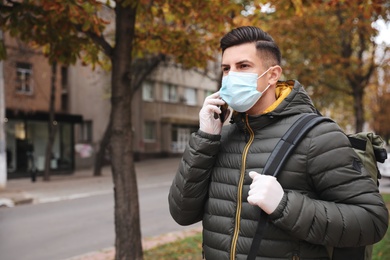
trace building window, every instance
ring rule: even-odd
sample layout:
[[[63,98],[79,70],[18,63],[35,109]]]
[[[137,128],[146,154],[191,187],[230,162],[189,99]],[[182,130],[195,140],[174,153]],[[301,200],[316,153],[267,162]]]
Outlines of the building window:
[[[81,143],[88,143],[92,142],[92,121],[88,120],[90,121],[84,121],[84,122],[80,124],[80,128],[78,141]]]
[[[189,141],[191,134],[192,133],[197,131],[197,128],[192,126],[178,125],[174,125],[172,126],[171,139],[172,140],[171,147],[171,151],[174,153],[183,153]]]
[[[144,140],[147,141],[155,141],[156,137],[156,126],[155,122],[151,122],[149,121],[144,123]]]
[[[177,90],[177,86],[169,84],[164,84],[163,87],[163,101],[168,102],[176,103],[178,100]]]
[[[185,96],[186,104],[191,105],[197,105],[197,94],[196,89],[190,88],[186,88],[185,91]]]
[[[17,63],[16,66],[16,92],[24,94],[29,94],[29,95],[33,94],[32,79],[32,64],[28,63]]]
[[[142,88],[142,96],[144,101],[153,101],[154,99],[154,90],[153,86],[151,82],[144,82]]]
[[[61,83],[62,93],[67,92],[68,88],[68,68],[64,66],[62,66],[61,69]]]

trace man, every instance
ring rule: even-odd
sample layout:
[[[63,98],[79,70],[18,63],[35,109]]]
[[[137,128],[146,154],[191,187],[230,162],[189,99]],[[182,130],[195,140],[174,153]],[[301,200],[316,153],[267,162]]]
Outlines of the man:
[[[277,178],[260,174],[270,154],[278,141],[293,123],[304,113],[315,113],[316,109],[300,83],[292,80],[284,82],[279,81],[282,73],[280,51],[270,35],[255,27],[241,27],[231,31],[221,39],[223,80],[220,91],[207,97],[199,114],[200,126],[198,132],[193,133],[183,156],[169,193],[169,204],[172,217],[181,225],[188,225],[203,220],[203,249],[206,260],[236,259],[242,260],[247,258],[257,226],[260,209],[269,214],[269,222],[257,253],[258,259],[330,259],[327,247],[354,247],[376,243],[385,235],[388,223],[388,212],[376,185],[362,165],[342,130],[335,123],[325,122],[312,129],[298,146]],[[222,121],[213,115],[222,113],[220,107],[226,103],[233,109],[231,124],[222,127]]]

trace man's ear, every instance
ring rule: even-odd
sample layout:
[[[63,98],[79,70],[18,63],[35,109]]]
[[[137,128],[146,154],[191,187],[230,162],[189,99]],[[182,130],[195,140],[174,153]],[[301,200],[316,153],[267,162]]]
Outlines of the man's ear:
[[[276,84],[279,80],[282,74],[282,68],[278,65],[274,66],[273,66],[270,71],[272,73],[268,74],[270,75],[268,81],[270,85]]]

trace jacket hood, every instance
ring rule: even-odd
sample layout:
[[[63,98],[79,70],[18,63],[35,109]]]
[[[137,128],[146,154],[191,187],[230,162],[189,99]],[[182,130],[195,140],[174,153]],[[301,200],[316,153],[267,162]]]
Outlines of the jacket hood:
[[[241,113],[234,111],[231,118],[230,123],[236,123],[240,128],[245,126],[245,119],[247,116],[250,126],[256,128],[267,125],[276,119],[295,115],[303,113],[316,113],[316,109],[314,106],[312,101],[302,85],[298,81],[294,80],[289,80],[287,81],[278,81],[276,88],[290,88],[291,91],[284,99],[280,100],[279,95],[278,100],[270,107],[276,106],[273,110],[260,115],[251,116],[245,113]]]

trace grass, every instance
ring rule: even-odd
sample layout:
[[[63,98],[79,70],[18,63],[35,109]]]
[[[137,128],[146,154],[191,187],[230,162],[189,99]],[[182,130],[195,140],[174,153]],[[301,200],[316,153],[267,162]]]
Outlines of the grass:
[[[162,260],[202,260],[202,236],[200,232],[198,234],[170,243],[159,246],[151,249],[144,252],[144,260],[157,260],[155,259]]]
[[[202,240],[201,233],[197,234],[177,241],[153,248],[144,252],[144,260],[157,260],[155,259],[164,260],[202,260],[202,247],[201,249]],[[389,228],[385,236],[379,243],[375,244],[373,249],[372,260],[390,259],[390,230]],[[385,201],[389,210],[390,208],[390,194],[382,194]]]
[[[374,245],[372,259],[373,260],[390,259],[390,229],[388,229],[386,234],[382,240],[378,243]],[[390,194],[382,194],[383,197],[388,209],[390,209]]]

